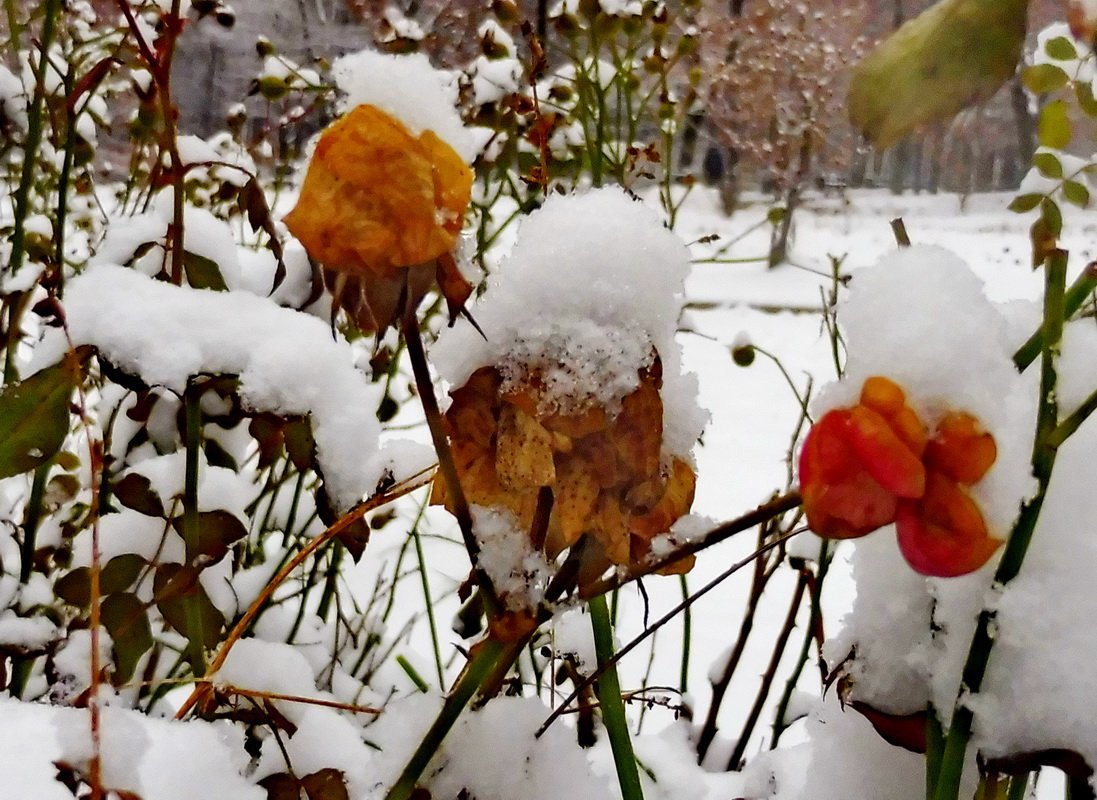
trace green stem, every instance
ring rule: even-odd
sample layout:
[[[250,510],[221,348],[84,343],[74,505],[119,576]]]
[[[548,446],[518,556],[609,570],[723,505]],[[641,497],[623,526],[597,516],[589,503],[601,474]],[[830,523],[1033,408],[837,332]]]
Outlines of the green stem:
[[[27,134],[24,144],[24,154],[19,185],[15,193],[14,227],[11,239],[11,254],[9,268],[11,275],[17,274],[23,263],[25,252],[26,219],[29,213],[30,191],[34,183],[37,157],[43,134],[43,108],[45,101],[45,80],[49,62],[48,54],[54,38],[56,18],[60,14],[61,0],[46,0],[39,46],[39,60],[36,68],[34,93],[27,115]],[[14,337],[9,342],[9,347],[19,338]]]
[[[7,19],[9,34],[7,43],[9,51],[10,66],[14,70],[19,69],[20,37],[20,25],[18,21],[15,4],[15,0],[5,0],[4,4]]]
[[[1028,782],[1029,776],[1026,772],[1026,774],[1015,776],[1010,780],[1010,785],[1007,794],[1007,800],[1025,800],[1028,795]]]
[[[46,480],[52,465],[52,459],[40,465],[35,471],[26,511],[23,534],[20,571],[20,584],[25,584],[31,576],[36,548],[36,534],[41,519],[42,503]]]
[[[439,688],[445,687],[444,668],[440,648],[438,633],[430,590],[425,558],[418,523],[411,530],[420,576],[420,580],[431,638]]]
[[[1088,265],[1066,291],[1064,299],[1064,315],[1067,319],[1076,312],[1097,288],[1097,268]],[[1045,325],[1042,326],[1018,349],[1013,358],[1015,365],[1020,371],[1024,371],[1040,354],[1043,348]]]
[[[329,613],[330,607],[335,596],[342,557],[345,549],[340,541],[336,540],[332,544],[328,566],[325,573],[325,585],[317,609],[317,616],[326,621]]]
[[[1024,503],[994,577],[996,587],[1004,587],[1019,573],[1033,535],[1051,477],[1057,451],[1052,441],[1058,422],[1056,362],[1060,346],[1065,310],[1064,296],[1067,253],[1057,249],[1049,257],[1045,267],[1044,330],[1037,427],[1032,458],[1033,472],[1038,484],[1038,490],[1034,497]],[[963,671],[961,686],[946,739],[933,800],[957,800],[974,714],[970,707],[964,703],[964,696],[980,692],[993,646],[994,611],[984,608],[980,614]]]
[[[505,662],[505,669],[509,669],[524,646],[524,641],[518,646],[487,638],[474,648],[464,670],[446,699],[437,717],[425,734],[397,780],[385,795],[385,800],[410,800],[418,780],[441,745],[445,737],[481,686],[489,683]]]
[[[688,691],[688,674],[691,650],[692,616],[691,608],[687,606],[683,612],[682,654],[681,659],[679,690],[684,696]],[[689,590],[687,576],[683,574],[679,576],[679,580],[683,601],[689,598]]]
[[[200,551],[200,525],[198,499],[199,461],[202,418],[200,403],[202,391],[191,384],[184,393],[186,433],[183,530],[188,560],[193,560]],[[195,675],[204,675],[206,671],[204,651],[204,634],[200,603],[197,594],[202,589],[199,584],[194,587],[195,595],[185,600],[188,647],[188,657]]]
[[[612,664],[602,672],[597,682],[596,690],[615,763],[623,800],[642,800],[643,796],[636,759],[633,750],[616,666]],[[604,595],[599,595],[589,601],[595,648],[599,668],[610,663],[613,657],[613,635],[609,612]]]
[[[926,740],[926,800],[933,800],[936,789],[936,778],[940,770],[945,744],[944,732],[936,710],[931,704],[927,707]]]

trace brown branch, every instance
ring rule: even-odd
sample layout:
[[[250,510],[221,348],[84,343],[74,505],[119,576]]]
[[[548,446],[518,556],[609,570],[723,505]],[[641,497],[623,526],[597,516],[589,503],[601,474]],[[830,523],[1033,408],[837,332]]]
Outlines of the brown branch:
[[[697,539],[687,542],[660,558],[642,563],[628,570],[614,574],[591,585],[584,591],[584,595],[590,597],[608,592],[634,580],[654,573],[667,566],[776,517],[801,505],[802,499],[798,492],[793,491],[776,497],[744,515],[718,526]]]

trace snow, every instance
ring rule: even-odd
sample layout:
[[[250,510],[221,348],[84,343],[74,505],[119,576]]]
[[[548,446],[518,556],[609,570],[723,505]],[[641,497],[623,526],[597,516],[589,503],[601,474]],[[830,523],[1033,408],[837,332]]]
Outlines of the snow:
[[[354,368],[352,351],[345,342],[333,340],[330,329],[319,319],[276,306],[268,300],[243,292],[215,292],[179,287],[145,277],[135,270],[101,265],[74,279],[67,288],[64,305],[72,344],[95,344],[102,356],[122,370],[138,376],[149,385],[162,386],[180,395],[191,377],[206,374],[238,374],[242,401],[251,409],[310,416],[319,463],[336,504],[345,509],[373,491],[384,468],[377,442],[379,428],[374,412],[378,399],[363,375]],[[43,348],[59,356],[67,347],[62,334],[58,333]]]
[[[336,84],[345,95],[346,104],[349,109],[361,104],[371,104],[396,117],[415,135],[429,129],[454,149],[464,160],[471,162],[481,147],[481,140],[464,126],[457,111],[457,87],[456,76],[434,68],[426,56],[418,53],[399,56],[384,54],[369,49],[338,58],[332,66]]]
[[[1005,588],[994,606],[997,611],[996,645],[982,693],[968,701],[976,713],[977,742],[991,757],[1061,748],[1078,752],[1090,764],[1097,764],[1097,732],[1092,722],[1097,711],[1097,678],[1092,670],[1093,620],[1097,619],[1097,599],[1094,595],[1091,576],[1097,567],[1097,544],[1088,525],[1079,522],[1097,517],[1097,499],[1090,480],[1094,450],[1097,446],[1097,427],[1091,419],[1060,449],[1051,485],[1021,574]]]
[[[123,709],[103,709],[102,729],[103,780],[107,787],[133,792],[146,800],[184,800],[198,796],[214,800],[263,800],[266,792],[242,776],[246,765],[242,733],[227,723],[212,724],[203,722],[173,723]],[[0,771],[4,776],[5,792],[11,796],[50,800],[73,797],[56,778],[55,761],[84,767],[90,755],[89,719],[87,710],[19,702],[6,697],[0,700]]]
[[[536,609],[553,574],[553,567],[540,551],[534,551],[527,532],[521,528],[513,514],[505,509],[497,510],[473,505],[471,509],[475,536],[481,548],[480,566],[487,572],[495,588],[504,599],[507,607],[516,610],[531,610]]]

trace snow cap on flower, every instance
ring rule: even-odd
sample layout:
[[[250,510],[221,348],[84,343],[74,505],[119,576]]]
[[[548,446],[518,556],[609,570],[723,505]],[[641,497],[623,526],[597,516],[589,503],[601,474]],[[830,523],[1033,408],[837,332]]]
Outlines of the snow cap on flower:
[[[689,250],[677,235],[667,229],[654,211],[614,186],[570,195],[549,197],[544,206],[522,221],[514,249],[488,280],[487,292],[471,309],[485,337],[464,320],[442,334],[430,355],[442,378],[459,387],[480,367],[490,365],[499,368],[508,387],[531,366],[540,366],[546,403],[559,403],[563,411],[593,402],[615,411],[622,398],[639,386],[638,368],[650,364],[653,350],[662,361],[665,452],[687,458],[708,417],[698,406],[696,376],[682,373],[680,347],[674,339],[690,262]]]
[[[467,163],[471,163],[480,148],[477,138],[463,123],[457,110],[458,90],[456,76],[448,71],[436,69],[424,54],[390,55],[367,49],[340,57],[334,62],[333,73],[337,87],[345,94],[345,102],[348,109],[361,105],[372,105],[397,119],[416,137],[429,130],[451,147]]]
[[[628,565],[649,557],[653,537],[666,533],[692,504],[695,477],[689,452],[705,420],[696,404],[696,383],[681,374],[680,353],[674,335],[689,252],[649,209],[613,188],[566,197],[555,197],[523,223],[514,251],[496,273],[472,312],[484,331],[484,339],[466,323],[442,335],[432,354],[441,374],[455,386],[446,419],[463,488],[473,504],[510,510],[523,530],[529,531],[543,488],[551,489],[554,502],[544,541],[533,543],[553,558],[585,537],[579,587],[596,580],[609,565]],[[450,503],[446,488],[436,481],[434,502]]]
[[[323,268],[324,281],[339,304],[364,331],[383,330],[399,315],[404,304],[414,307],[436,279],[453,316],[462,308],[472,290],[452,256],[471,195],[473,174],[467,163],[476,152],[462,126],[443,77],[422,57],[393,57],[365,51],[342,59],[336,67],[337,81],[350,97],[350,109],[319,136],[295,209],[285,217],[285,224]]]

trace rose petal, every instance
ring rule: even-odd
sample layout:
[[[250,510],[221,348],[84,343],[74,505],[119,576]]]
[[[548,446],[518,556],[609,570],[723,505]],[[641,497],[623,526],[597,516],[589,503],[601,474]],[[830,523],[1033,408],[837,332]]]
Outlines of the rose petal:
[[[995,461],[997,453],[995,440],[992,435],[984,431],[978,421],[972,415],[962,412],[951,412],[941,419],[933,438],[927,445],[925,460],[927,468],[943,473],[959,483],[969,485],[979,482]]]
[[[909,448],[880,414],[863,406],[854,406],[849,412],[846,437],[860,461],[871,476],[885,488],[902,498],[920,498],[925,490],[925,470],[917,455]]]

